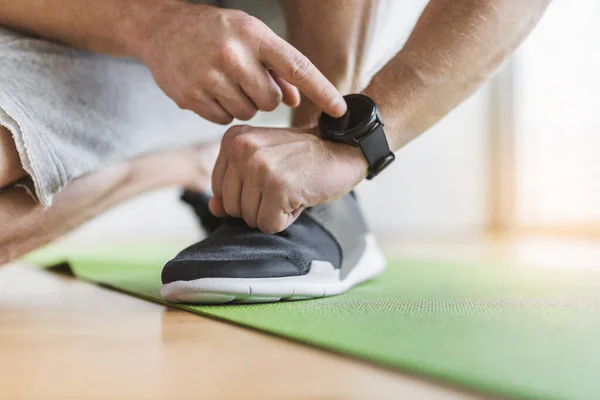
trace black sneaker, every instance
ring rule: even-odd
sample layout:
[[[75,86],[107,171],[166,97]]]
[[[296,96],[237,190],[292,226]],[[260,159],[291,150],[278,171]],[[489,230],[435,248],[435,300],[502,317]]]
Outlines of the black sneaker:
[[[214,216],[209,210],[209,202],[211,195],[201,192],[185,190],[181,195],[180,199],[191,207],[198,218],[198,222],[207,235],[211,234],[220,226],[224,219]]]
[[[386,262],[372,234],[368,232],[355,198],[351,193],[331,203],[305,210],[293,224],[284,231],[275,235],[269,235],[248,227],[241,219],[225,219],[208,238],[187,248],[166,264],[162,272],[161,296],[168,301],[209,304],[234,302],[251,303],[306,299],[337,295],[360,283],[373,278],[384,270]]]

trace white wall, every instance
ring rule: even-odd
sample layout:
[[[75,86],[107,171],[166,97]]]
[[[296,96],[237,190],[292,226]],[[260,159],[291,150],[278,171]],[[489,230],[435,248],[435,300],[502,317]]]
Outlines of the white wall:
[[[484,90],[453,111],[450,115],[424,135],[397,153],[397,162],[375,180],[361,185],[359,190],[364,210],[373,229],[378,232],[405,235],[440,235],[483,230],[487,220],[487,147],[486,136],[488,120],[488,93]],[[195,222],[191,214],[176,201],[177,194],[176,190],[167,190],[147,195],[115,209],[78,232],[76,237],[91,239],[109,236],[115,238],[124,236],[145,237],[150,236],[171,239],[190,237],[197,233]],[[427,1],[391,0],[380,13],[388,17],[386,24],[380,24],[374,45],[371,49],[369,58],[372,67],[393,49],[399,49]],[[255,124],[259,124],[268,117],[270,121],[283,125],[288,112],[280,109],[275,115],[261,115]]]
[[[515,106],[517,135],[516,156],[518,170],[517,179],[517,210],[520,223],[527,226],[553,225],[576,226],[598,226],[600,222],[600,164],[598,153],[600,146],[600,82],[598,75],[600,68],[600,50],[598,43],[600,36],[600,3],[596,0],[578,0],[575,5],[567,0],[556,0],[551,4],[539,25],[519,51],[516,66],[517,89]]]
[[[372,182],[366,182],[359,188],[365,207],[365,211],[374,230],[404,235],[423,235],[432,236],[482,231],[486,226],[488,214],[488,195],[487,142],[485,134],[488,122],[487,90],[483,90],[456,109],[442,121],[396,154],[397,162]]]
[[[487,166],[488,152],[487,136],[489,119],[489,94],[486,87],[459,107],[426,133],[397,153],[397,161],[373,182],[367,182],[360,186],[360,192],[366,214],[373,230],[400,235],[443,235],[484,230],[488,216],[488,170]],[[368,58],[372,69],[376,70],[403,45],[427,2],[420,0],[389,0],[381,7],[379,18],[385,24],[378,24],[379,30]]]

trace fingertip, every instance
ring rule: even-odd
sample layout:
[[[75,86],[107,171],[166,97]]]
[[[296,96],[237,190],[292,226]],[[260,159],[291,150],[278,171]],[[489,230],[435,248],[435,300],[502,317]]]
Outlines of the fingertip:
[[[216,196],[213,196],[209,201],[209,209],[212,214],[217,217],[224,217],[228,214],[226,212],[221,198]]]
[[[330,108],[330,110],[325,110],[325,112],[335,118],[340,118],[345,115],[345,114],[347,110],[347,104],[343,97],[339,95],[339,97],[335,99]]]

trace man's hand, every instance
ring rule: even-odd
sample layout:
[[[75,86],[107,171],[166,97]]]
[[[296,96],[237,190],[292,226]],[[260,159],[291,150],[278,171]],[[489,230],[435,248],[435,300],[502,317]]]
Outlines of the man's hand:
[[[273,32],[263,23],[243,12],[190,3],[186,1],[120,0],[97,0],[93,1],[67,0],[42,1],[36,0],[0,0],[0,25],[28,32],[69,45],[102,53],[139,58],[148,66],[162,90],[183,108],[188,109],[213,122],[227,124],[234,118],[248,120],[259,110],[272,111],[282,101],[294,107],[300,103],[298,89],[322,110],[335,117],[342,116],[347,108],[340,93],[303,54]]]
[[[257,228],[266,233],[277,233],[288,227],[305,208],[329,202],[346,194],[365,178],[367,171],[367,164],[359,149],[322,140],[316,134],[317,130],[282,129],[259,128],[247,126],[235,126],[228,130],[222,140],[220,153],[213,171],[212,183],[214,195],[210,203],[211,212],[218,216],[230,216],[243,219],[250,227]]]
[[[300,101],[298,89],[302,92],[324,111],[335,116],[343,115],[346,105],[337,89],[324,77],[304,55],[274,33],[262,22],[244,12],[178,2],[174,2],[160,8],[153,20],[151,33],[141,46],[138,56],[148,65],[160,87],[182,108],[191,110],[211,121],[222,124],[229,124],[233,118],[248,120],[254,116],[258,110],[273,111],[282,101],[291,106],[297,106]]]

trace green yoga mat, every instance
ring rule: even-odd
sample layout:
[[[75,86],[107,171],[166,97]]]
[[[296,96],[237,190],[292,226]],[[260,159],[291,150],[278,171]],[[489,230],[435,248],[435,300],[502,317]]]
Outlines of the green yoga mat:
[[[384,275],[337,297],[306,301],[253,305],[217,306],[175,306],[192,312],[233,322],[318,347],[392,368],[399,369],[489,394],[528,399],[600,399],[600,273],[595,271],[531,269],[513,266],[466,265],[393,259]],[[179,249],[153,246],[148,248],[118,247],[70,250],[68,255],[58,249],[45,249],[29,259],[42,264],[68,260],[75,274],[82,279],[104,284],[149,300],[163,302],[158,298],[161,266]]]

